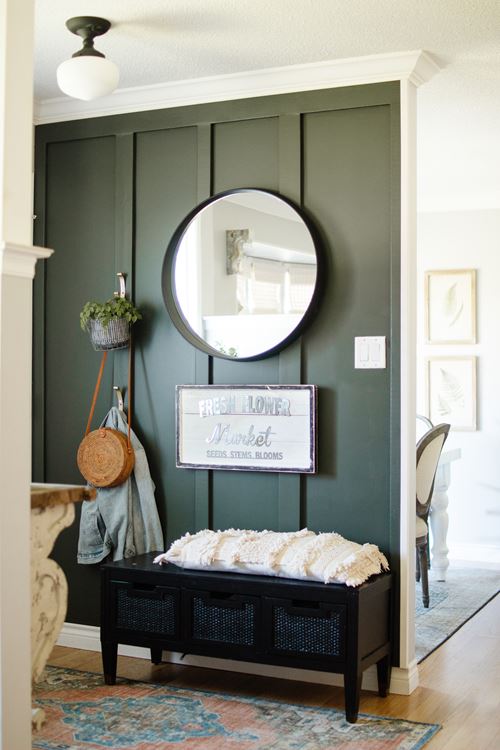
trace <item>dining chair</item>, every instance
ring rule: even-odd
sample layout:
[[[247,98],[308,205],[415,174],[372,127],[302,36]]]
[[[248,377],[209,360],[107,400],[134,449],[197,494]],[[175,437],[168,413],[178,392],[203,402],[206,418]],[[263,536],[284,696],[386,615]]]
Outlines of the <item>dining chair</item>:
[[[436,473],[443,446],[447,438],[450,428],[449,424],[442,423],[429,429],[419,440],[416,447],[416,581],[422,580],[422,601],[425,608],[429,608],[428,565],[428,539],[429,535],[428,520],[434,487]]]
[[[419,439],[430,429],[434,426],[430,419],[424,415],[417,413],[416,418],[416,442],[418,443]]]

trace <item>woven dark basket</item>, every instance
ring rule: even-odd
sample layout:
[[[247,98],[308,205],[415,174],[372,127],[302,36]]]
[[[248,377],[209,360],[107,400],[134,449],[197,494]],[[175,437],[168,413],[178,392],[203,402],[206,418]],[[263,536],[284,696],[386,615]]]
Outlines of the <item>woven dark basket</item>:
[[[249,602],[241,603],[241,607],[233,609],[215,604],[209,605],[200,597],[194,596],[192,602],[192,635],[197,640],[222,642],[228,645],[253,645],[254,641],[255,606]]]
[[[273,646],[275,650],[332,656],[337,656],[341,654],[343,649],[343,634],[341,626],[340,614],[334,611],[326,613],[324,617],[312,617],[290,614],[285,607],[275,607],[273,614]]]
[[[173,635],[176,631],[176,614],[175,599],[173,595],[164,594],[161,598],[149,598],[145,596],[137,597],[126,590],[120,588],[117,592],[117,619],[116,624],[118,628],[141,631],[166,635]]]
[[[106,327],[98,320],[90,319],[88,329],[93,347],[96,351],[105,351],[124,348],[128,347],[130,338],[130,323],[124,318],[116,318],[110,320]]]

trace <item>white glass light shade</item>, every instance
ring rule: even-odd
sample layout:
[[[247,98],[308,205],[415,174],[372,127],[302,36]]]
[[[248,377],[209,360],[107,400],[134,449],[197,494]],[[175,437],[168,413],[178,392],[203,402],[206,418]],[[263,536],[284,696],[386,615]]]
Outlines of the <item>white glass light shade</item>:
[[[109,94],[117,87],[119,79],[119,70],[116,64],[104,57],[92,56],[78,56],[65,61],[58,66],[57,73],[57,81],[60,88],[66,95],[83,100],[91,100]]]

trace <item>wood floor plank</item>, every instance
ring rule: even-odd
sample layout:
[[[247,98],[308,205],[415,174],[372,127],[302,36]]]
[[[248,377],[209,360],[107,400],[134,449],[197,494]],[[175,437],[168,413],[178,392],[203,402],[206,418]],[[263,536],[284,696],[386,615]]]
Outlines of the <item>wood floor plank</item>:
[[[374,693],[362,691],[359,712],[404,718],[409,720],[441,724],[442,728],[426,747],[435,750],[500,750],[500,597],[497,596],[443,645],[420,664],[420,685],[410,696],[390,695],[384,700]],[[148,660],[120,656],[118,660],[118,675],[137,680],[171,683],[177,686],[196,688],[260,697],[274,700],[343,709],[344,697],[342,688],[202,668],[170,664],[152,665]],[[49,661],[52,665],[97,672],[101,671],[101,654],[56,646]]]

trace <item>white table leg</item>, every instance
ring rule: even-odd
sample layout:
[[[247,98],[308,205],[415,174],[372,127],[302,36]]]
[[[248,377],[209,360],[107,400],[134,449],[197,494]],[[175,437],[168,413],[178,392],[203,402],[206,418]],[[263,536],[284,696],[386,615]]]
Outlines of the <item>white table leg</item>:
[[[449,502],[447,492],[450,482],[450,463],[439,466],[436,475],[434,490],[431,506],[430,517],[432,536],[432,550],[431,567],[438,581],[446,581],[446,572],[449,565],[448,557],[447,536],[449,521],[447,509]]]

